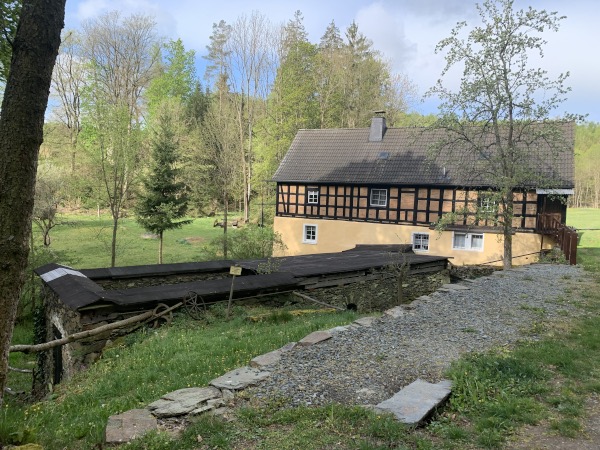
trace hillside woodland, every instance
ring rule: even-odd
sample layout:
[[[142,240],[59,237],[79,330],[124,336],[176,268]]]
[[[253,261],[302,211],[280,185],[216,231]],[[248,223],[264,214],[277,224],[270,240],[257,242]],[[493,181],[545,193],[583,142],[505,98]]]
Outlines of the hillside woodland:
[[[240,17],[233,23],[219,22],[214,25],[205,57],[209,65],[201,77],[195,70],[195,52],[185,49],[181,41],[164,41],[159,38],[153,18],[143,15],[123,16],[115,11],[85,23],[81,31],[66,30],[53,75],[51,111],[40,156],[35,217],[46,246],[50,245],[50,230],[57,224],[56,213],[59,208],[70,210],[85,209],[109,211],[112,217],[112,265],[117,264],[116,247],[119,219],[128,215],[137,217],[142,225],[157,235],[184,224],[183,214],[202,216],[230,210],[247,223],[253,207],[274,203],[273,183],[268,182],[300,128],[367,127],[374,110],[385,110],[389,126],[430,125],[436,118],[411,112],[416,90],[414,84],[404,76],[392,74],[389,66],[355,22],[342,32],[332,20],[318,43],[310,42],[299,11],[285,25],[276,26],[260,13]],[[598,207],[600,203],[600,176],[595,168],[600,160],[599,127],[594,123],[577,125],[576,195],[572,199],[572,207]],[[170,205],[153,204],[152,193],[167,189],[173,201]],[[153,212],[160,215],[158,225],[143,219]]]

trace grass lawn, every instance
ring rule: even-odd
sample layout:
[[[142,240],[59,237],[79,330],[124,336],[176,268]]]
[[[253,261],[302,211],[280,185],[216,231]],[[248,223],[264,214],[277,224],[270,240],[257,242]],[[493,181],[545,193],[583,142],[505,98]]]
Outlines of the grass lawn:
[[[60,216],[67,224],[58,226],[51,231],[51,249],[56,252],[59,262],[79,269],[105,267],[110,266],[110,251],[112,232],[112,218],[106,214],[99,218],[95,215],[72,214]],[[202,260],[201,249],[212,239],[223,234],[223,228],[213,227],[214,218],[196,218],[191,224],[164,233],[163,256],[163,263],[188,262]],[[119,221],[117,248],[117,266],[152,264],[158,263],[158,239],[148,238],[148,233],[136,223],[133,218],[124,218]],[[35,238],[40,243],[42,238],[34,226]],[[228,232],[235,233],[237,229],[229,227]]]
[[[588,266],[594,266],[596,271],[600,271],[600,209],[586,208],[570,208],[567,212],[567,224],[579,230],[579,242],[577,254],[578,258],[578,263]]]

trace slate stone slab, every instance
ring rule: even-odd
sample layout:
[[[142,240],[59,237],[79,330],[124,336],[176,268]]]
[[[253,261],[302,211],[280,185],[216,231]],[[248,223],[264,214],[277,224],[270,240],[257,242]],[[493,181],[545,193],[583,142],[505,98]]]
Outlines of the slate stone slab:
[[[147,407],[155,416],[160,418],[169,417],[173,417],[187,414],[203,406],[202,403],[215,398],[220,398],[222,394],[220,390],[210,386],[208,387],[198,387],[181,389],[167,394],[160,399],[152,403]]]
[[[280,350],[275,350],[265,354],[257,356],[250,361],[250,366],[254,368],[261,368],[266,366],[270,366],[278,363],[281,359],[282,351]]]
[[[310,346],[331,338],[332,334],[326,331],[316,331],[306,336],[298,342],[298,345],[303,346]]]
[[[367,316],[369,317],[363,317],[356,320],[352,323],[364,327],[371,327],[373,323],[377,318],[372,316]]]
[[[384,314],[385,314],[392,317],[393,318],[397,318],[402,317],[405,313],[405,309],[399,306],[392,308],[385,311]]]
[[[270,376],[271,372],[261,370],[245,366],[246,367],[239,368],[229,372],[211,381],[210,385],[214,386],[221,389],[236,390],[241,390],[251,385],[257,384]]]
[[[420,379],[418,379],[397,393],[391,398],[376,405],[374,409],[393,413],[400,422],[410,425],[417,425],[425,419],[434,409],[448,398],[451,392],[451,382],[448,380],[443,380],[436,384],[429,383]]]
[[[290,342],[288,343],[279,349],[281,351],[285,353],[286,352],[288,352],[292,350],[296,347],[297,343],[295,342]]]
[[[157,429],[157,419],[146,409],[134,409],[123,413],[111,416],[108,419],[107,426],[105,432],[105,442],[108,444],[114,444],[125,443],[143,435],[147,432]]]
[[[349,328],[349,326],[337,326],[326,331],[330,332],[328,333],[334,334],[344,332],[348,330]]]
[[[466,286],[459,284],[445,284],[440,287],[445,289],[452,290],[470,290],[470,288]]]

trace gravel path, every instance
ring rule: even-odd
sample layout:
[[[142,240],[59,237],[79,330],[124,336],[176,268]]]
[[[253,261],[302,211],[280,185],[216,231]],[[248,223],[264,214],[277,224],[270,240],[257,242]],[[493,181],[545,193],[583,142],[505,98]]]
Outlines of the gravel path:
[[[583,269],[573,266],[540,264],[501,272],[461,284],[470,290],[435,292],[428,300],[417,300],[403,309],[405,313],[397,319],[386,315],[374,321],[371,327],[352,327],[344,331],[336,332],[331,339],[310,347],[298,347],[284,354],[280,362],[266,370],[272,370],[272,376],[258,386],[247,391],[250,395],[259,398],[282,396],[289,398],[292,405],[320,405],[332,402],[348,404],[375,404],[388,398],[417,378],[438,382],[447,366],[464,352],[484,350],[513,343],[519,340],[536,338],[535,332],[541,322],[583,314],[571,294],[586,277]]]

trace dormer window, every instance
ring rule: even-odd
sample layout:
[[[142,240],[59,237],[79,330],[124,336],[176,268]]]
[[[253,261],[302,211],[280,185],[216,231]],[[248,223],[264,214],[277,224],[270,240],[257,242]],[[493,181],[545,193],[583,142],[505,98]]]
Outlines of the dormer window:
[[[370,194],[370,206],[381,207],[387,207],[387,193],[388,195],[387,189],[378,189],[372,188]]]
[[[307,204],[318,204],[319,202],[319,192],[318,188],[308,188],[307,191]]]

